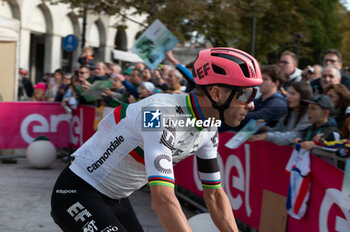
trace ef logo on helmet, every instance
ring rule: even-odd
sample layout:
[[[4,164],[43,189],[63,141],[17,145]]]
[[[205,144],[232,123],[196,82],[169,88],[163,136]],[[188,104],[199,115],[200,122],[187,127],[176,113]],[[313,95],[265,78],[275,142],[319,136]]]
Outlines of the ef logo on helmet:
[[[196,69],[197,76],[200,78],[198,79],[201,79],[208,75],[208,70],[210,70],[210,68],[209,63],[204,64],[201,68],[200,66],[198,69]]]

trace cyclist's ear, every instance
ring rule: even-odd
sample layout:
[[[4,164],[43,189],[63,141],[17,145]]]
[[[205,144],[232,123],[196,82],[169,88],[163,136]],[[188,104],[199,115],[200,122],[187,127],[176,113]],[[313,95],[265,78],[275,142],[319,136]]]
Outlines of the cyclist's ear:
[[[214,86],[209,86],[208,88],[208,92],[211,97],[215,102],[219,102],[222,97],[223,96],[225,92],[223,88],[216,85],[212,85]]]

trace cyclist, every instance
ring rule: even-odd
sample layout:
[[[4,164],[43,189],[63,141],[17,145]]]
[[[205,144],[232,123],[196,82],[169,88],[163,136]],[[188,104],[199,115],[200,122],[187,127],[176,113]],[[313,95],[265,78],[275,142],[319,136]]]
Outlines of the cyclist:
[[[217,128],[221,123],[233,127],[238,126],[249,110],[254,109],[255,86],[262,83],[260,68],[255,58],[240,50],[231,48],[212,48],[200,51],[194,63],[193,76],[197,86],[191,94],[155,94],[134,104],[118,106],[99,123],[97,132],[73,154],[74,160],[70,166],[64,169],[56,182],[52,195],[51,203],[52,209],[51,214],[57,224],[65,231],[143,231],[127,197],[148,182],[151,192],[152,208],[156,213],[166,231],[192,231],[174,193],[175,180],[172,165],[195,153],[203,189],[204,199],[214,222],[221,231],[238,231],[230,203],[220,184],[220,172],[217,162],[218,135]]]

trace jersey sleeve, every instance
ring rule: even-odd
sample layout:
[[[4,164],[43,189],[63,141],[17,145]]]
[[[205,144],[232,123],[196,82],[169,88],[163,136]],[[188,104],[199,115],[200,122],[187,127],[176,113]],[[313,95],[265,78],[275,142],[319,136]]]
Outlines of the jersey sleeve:
[[[174,188],[175,182],[172,162],[172,143],[174,142],[174,138],[170,131],[164,129],[157,131],[143,132],[144,146],[144,152],[145,166],[149,185],[160,185],[172,187]]]
[[[203,145],[196,153],[196,159],[200,178],[203,188],[212,189],[221,188],[221,178],[220,171],[217,160],[218,136],[217,130],[215,133],[209,133],[207,140]]]

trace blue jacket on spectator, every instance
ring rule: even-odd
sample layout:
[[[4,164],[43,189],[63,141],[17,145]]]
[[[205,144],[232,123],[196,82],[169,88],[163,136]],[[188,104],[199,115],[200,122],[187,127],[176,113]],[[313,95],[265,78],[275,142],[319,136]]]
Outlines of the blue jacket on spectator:
[[[187,83],[185,92],[190,92],[194,89],[196,85],[193,79],[193,76],[191,72],[183,65],[179,63],[176,68],[177,68],[178,71],[184,76],[187,81]]]
[[[127,91],[128,92],[136,98],[134,99],[138,99],[139,95],[138,97],[138,91],[137,87],[136,87],[126,80],[125,79],[122,83],[125,87]]]
[[[288,107],[287,99],[284,95],[283,96],[279,90],[272,95],[264,101],[262,101],[262,97],[260,97],[254,100],[254,103],[255,107],[253,111],[248,112],[245,119],[242,121],[241,125],[245,125],[251,118],[258,120],[259,119],[263,119],[267,124],[267,126],[271,127],[275,126],[280,118],[287,113]]]
[[[264,101],[262,101],[262,97],[255,99],[254,102],[255,107],[253,111],[249,111],[245,118],[238,127],[232,128],[227,127],[223,126],[219,128],[219,132],[223,132],[229,130],[239,131],[251,119],[262,119],[266,122],[268,127],[274,127],[277,123],[281,117],[282,117],[287,113],[288,109],[288,105],[287,98],[279,91],[278,91],[272,95]]]

